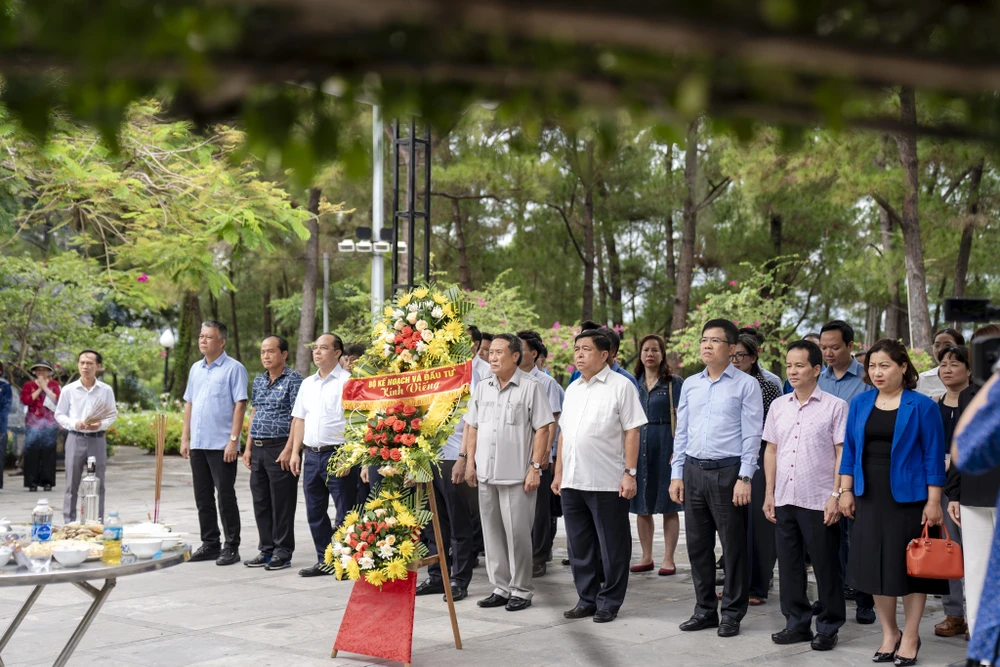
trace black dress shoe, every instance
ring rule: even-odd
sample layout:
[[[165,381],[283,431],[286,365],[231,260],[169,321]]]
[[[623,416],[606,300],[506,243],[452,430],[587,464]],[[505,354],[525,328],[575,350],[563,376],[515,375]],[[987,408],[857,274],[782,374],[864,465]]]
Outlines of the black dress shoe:
[[[425,579],[420,585],[416,587],[415,593],[417,596],[421,596],[435,594],[444,594],[444,588],[443,583],[433,581],[430,579]]]
[[[787,628],[771,635],[771,639],[775,644],[784,645],[807,642],[813,640],[813,633],[809,630],[796,630]]]
[[[833,649],[838,643],[838,633],[831,635],[817,632],[811,643],[812,650],[821,651],[828,651]]]
[[[562,558],[561,564],[565,566],[569,566],[570,564],[570,559],[568,558],[564,558],[563,560]]]
[[[230,548],[224,548],[216,560],[216,565],[223,566],[234,564],[240,561],[240,556],[238,551]]]
[[[857,595],[857,591],[850,587],[844,587],[844,598],[848,601],[852,601],[856,600]]]
[[[876,619],[876,614],[874,608],[859,608],[856,609],[856,621],[860,624],[864,624],[866,625],[875,623]]]
[[[33,486],[29,486],[29,491],[32,492],[37,492],[38,488],[37,486],[31,485]]]
[[[873,655],[872,662],[881,663],[893,662],[895,659],[896,651],[898,651],[902,637],[900,634],[900,638],[897,642],[892,652],[882,652],[878,651]]]
[[[269,562],[265,565],[264,569],[268,571],[282,570],[290,567],[291,561],[288,559],[277,557],[272,557]]]
[[[724,619],[720,624],[717,633],[719,637],[733,637],[738,635],[740,631],[740,625],[739,621],[729,620]]]
[[[51,486],[53,485],[44,485],[43,488],[45,492],[51,492],[53,487]]]
[[[251,560],[244,561],[244,566],[252,568],[257,568],[266,566],[271,559],[271,556],[261,552]]]
[[[509,599],[495,593],[494,593],[484,599],[477,601],[477,606],[484,608],[490,608],[506,606]]]
[[[466,598],[468,594],[467,589],[456,585],[452,585],[451,588],[453,601],[457,602]],[[442,599],[447,602],[447,596],[443,594]]]
[[[511,596],[505,605],[506,611],[519,611],[527,608],[531,606],[531,600],[522,598],[515,596]]]
[[[220,554],[220,548],[210,548],[203,545],[191,554],[189,561],[193,562],[214,560],[218,558]]]
[[[811,611],[813,616],[817,616],[822,613],[823,609],[822,604],[817,600],[816,602],[812,603],[811,607]]]
[[[318,562],[311,566],[300,570],[299,569],[298,575],[304,577],[308,577],[325,576],[333,574],[331,571],[328,571]]]
[[[579,604],[572,609],[568,610],[563,613],[564,617],[568,619],[579,619],[595,615],[596,611],[596,607]]]
[[[607,623],[613,621],[617,616],[618,611],[606,610],[599,610],[594,614],[593,621],[596,623]]]
[[[698,631],[709,628],[715,628],[719,626],[719,619],[718,614],[695,614],[688,620],[678,626],[683,631]]]
[[[898,652],[898,645],[897,648],[894,664],[897,667],[910,667],[917,664],[917,660],[922,641],[918,638],[918,643],[915,655],[911,658],[901,657]]]
[[[539,578],[545,575],[547,570],[546,563],[542,562],[542,563],[534,565],[533,566],[532,574],[533,578]]]

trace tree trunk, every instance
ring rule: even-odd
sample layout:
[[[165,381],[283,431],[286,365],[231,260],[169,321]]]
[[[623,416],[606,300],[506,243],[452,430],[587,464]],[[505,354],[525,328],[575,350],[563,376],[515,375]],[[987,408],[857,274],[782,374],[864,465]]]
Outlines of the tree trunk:
[[[178,328],[178,337],[174,352],[174,360],[173,383],[171,389],[171,396],[176,400],[182,400],[187,384],[190,367],[193,363],[196,356],[195,347],[202,319],[198,291],[192,290],[185,293],[183,298]]]
[[[242,363],[241,350],[239,335],[238,316],[235,287],[229,290],[229,299],[231,311],[231,334],[233,341],[233,345],[229,349],[235,359]],[[235,281],[233,266],[233,260],[231,257],[229,269],[229,279],[231,284]]]
[[[967,276],[976,218],[979,211],[979,202],[980,188],[984,167],[984,160],[980,159],[970,173],[969,196],[956,265],[953,292],[954,297],[964,297],[967,284]]]
[[[602,229],[608,260],[608,279],[610,290],[608,295],[610,299],[610,310],[609,314],[612,320],[612,324],[624,324],[622,297],[623,291],[622,287],[621,266],[620,258],[617,248],[613,228],[613,224],[609,222],[602,225]]]
[[[597,310],[593,319],[603,324],[607,323],[609,318],[608,301],[609,288],[604,267],[604,252],[601,248],[597,248],[595,254],[595,258],[598,287],[597,293],[598,301]]]
[[[311,362],[310,345],[315,337],[318,269],[319,263],[319,241],[318,212],[321,190],[317,188],[311,188],[307,209],[312,215],[307,224],[310,235],[306,245],[305,270],[303,279],[302,302],[294,369],[304,377],[308,374]],[[409,252],[414,252],[411,246]]]
[[[674,231],[674,222],[672,213],[667,215],[665,232],[666,242],[666,270],[668,283],[672,285],[677,281],[677,270],[675,254]]]
[[[915,127],[917,121],[914,89],[905,85],[899,92],[901,123],[910,128],[905,132],[897,135],[896,139],[905,176],[905,193],[901,216],[907,277],[908,309],[911,326],[912,346],[930,351],[933,343],[926,288],[926,278],[920,230],[918,203],[919,195],[919,181],[917,147]]]
[[[593,181],[584,182],[584,202],[582,219],[584,230],[584,241],[583,245],[584,261],[583,294],[581,320],[593,319],[594,313],[595,245],[593,187]]]
[[[458,262],[460,286],[466,290],[473,290],[473,284],[469,266],[469,263],[464,231],[463,219],[459,200],[453,197],[452,201],[453,220],[455,228],[456,240],[456,248],[458,256]]]
[[[882,309],[878,304],[870,303],[867,308],[866,314],[865,337],[866,346],[869,347],[875,343],[880,337],[880,324],[882,316]]]
[[[273,312],[270,305],[271,299],[271,285],[269,281],[265,287],[263,295],[263,316],[264,334],[266,335],[278,333],[274,329],[274,323]]]
[[[218,301],[214,294],[209,291],[208,296],[209,298],[210,312],[213,320],[217,321],[221,321],[218,306]]]
[[[671,333],[681,330],[686,326],[693,278],[697,220],[696,200],[698,159],[697,152],[697,142],[700,119],[696,119],[688,125],[684,175],[686,189],[683,207],[683,224],[679,263],[677,271],[677,283],[670,329]]]

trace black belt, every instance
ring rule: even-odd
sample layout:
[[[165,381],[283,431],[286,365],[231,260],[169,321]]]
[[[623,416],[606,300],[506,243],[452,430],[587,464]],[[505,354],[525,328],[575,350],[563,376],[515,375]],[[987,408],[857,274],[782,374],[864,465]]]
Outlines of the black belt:
[[[741,463],[741,457],[737,456],[714,460],[702,459],[698,459],[690,456],[686,456],[686,463],[696,466],[704,470],[709,470],[729,467],[737,465]]]
[[[303,447],[315,453],[323,453],[333,451],[339,448],[342,445],[330,445],[318,447],[308,446],[310,445],[303,444]]]
[[[281,444],[282,445],[286,444],[288,440],[288,435],[283,437],[265,438],[253,438],[253,444],[257,446],[264,446]]]
[[[93,432],[88,432],[70,431],[73,435],[81,437],[86,437],[93,438],[104,437],[106,432],[105,431]]]
[[[652,425],[657,425],[668,424],[672,422],[669,418],[667,419],[654,419],[648,420],[647,424]]]

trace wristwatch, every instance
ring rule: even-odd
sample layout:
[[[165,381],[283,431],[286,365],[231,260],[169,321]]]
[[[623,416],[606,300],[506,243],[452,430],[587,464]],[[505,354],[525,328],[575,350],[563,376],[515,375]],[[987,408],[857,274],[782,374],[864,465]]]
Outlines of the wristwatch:
[[[835,492],[831,493],[831,495],[832,498],[840,499],[840,498],[842,494],[839,492]]]
[[[468,454],[466,453],[460,453],[459,452],[458,457],[468,460]]]
[[[541,471],[542,465],[543,464],[533,461],[531,462],[531,466],[534,470],[538,471]]]
[[[635,477],[637,474],[637,468],[632,467],[634,468],[628,468],[624,471],[630,476]]]
[[[236,442],[238,439],[238,437],[234,435],[230,435],[229,438],[231,442]]]
[[[737,481],[740,481],[746,484],[750,484],[752,480],[753,479],[749,476],[740,476]]]

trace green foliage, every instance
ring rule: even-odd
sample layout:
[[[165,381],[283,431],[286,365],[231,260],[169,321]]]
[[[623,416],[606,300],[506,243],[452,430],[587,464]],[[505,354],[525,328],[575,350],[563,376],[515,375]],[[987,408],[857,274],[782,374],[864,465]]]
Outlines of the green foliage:
[[[156,412],[148,411],[119,414],[118,420],[107,430],[107,439],[110,446],[134,446],[154,454],[156,449],[154,419]],[[183,423],[183,414],[172,413],[168,415],[167,424],[167,435],[165,445],[165,454],[179,454]]]
[[[526,329],[532,329],[537,326],[538,318],[533,306],[522,297],[518,287],[509,287],[506,282],[512,269],[508,269],[502,272],[481,289],[462,293],[465,301],[475,306],[465,319],[466,324],[477,326],[480,330],[492,333],[515,332]]]

